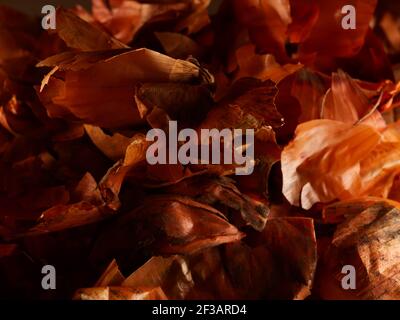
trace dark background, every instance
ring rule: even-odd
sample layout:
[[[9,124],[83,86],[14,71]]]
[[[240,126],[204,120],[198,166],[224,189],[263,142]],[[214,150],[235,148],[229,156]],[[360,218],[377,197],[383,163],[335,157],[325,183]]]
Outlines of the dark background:
[[[91,8],[90,7],[91,0],[0,0],[0,5],[6,5],[20,10],[33,15],[41,15],[41,8],[45,5],[52,5],[57,6],[61,5],[65,7],[71,7],[77,4],[79,4],[87,8]]]

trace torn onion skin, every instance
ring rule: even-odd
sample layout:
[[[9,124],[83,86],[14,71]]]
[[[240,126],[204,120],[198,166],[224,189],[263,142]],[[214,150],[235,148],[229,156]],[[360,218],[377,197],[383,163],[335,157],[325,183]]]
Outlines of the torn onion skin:
[[[90,6],[59,7],[55,12],[56,30],[42,28],[41,15],[29,16],[6,5],[0,7],[0,299],[81,300],[276,300],[330,299],[400,300],[400,228],[400,111],[400,7],[396,0],[304,0],[92,0]],[[166,142],[157,152],[180,150],[189,142],[169,131],[171,120],[177,123],[178,133],[188,128],[194,137],[207,130],[250,130],[255,141],[242,140],[232,154],[248,153],[255,146],[250,161],[254,170],[248,175],[237,175],[240,163],[226,161],[223,139],[208,148],[224,161],[174,161],[174,154],[168,152],[167,161],[151,162],[148,156],[155,148],[150,133],[164,131]],[[43,290],[41,283],[43,265],[56,266],[58,290]],[[344,270],[354,270],[355,288],[343,286]],[[352,21],[352,5],[356,11],[356,21]]]

